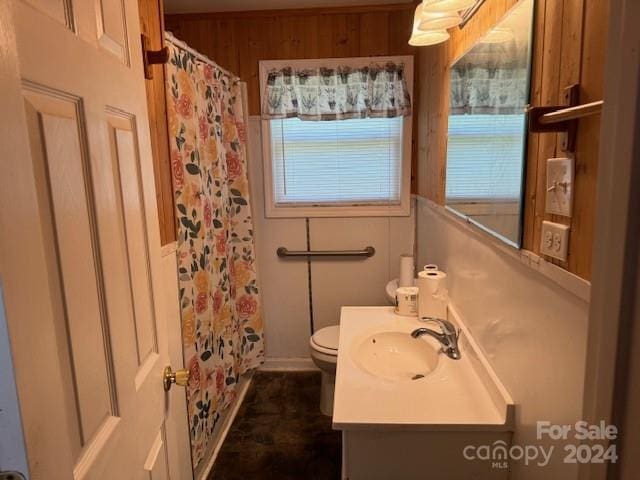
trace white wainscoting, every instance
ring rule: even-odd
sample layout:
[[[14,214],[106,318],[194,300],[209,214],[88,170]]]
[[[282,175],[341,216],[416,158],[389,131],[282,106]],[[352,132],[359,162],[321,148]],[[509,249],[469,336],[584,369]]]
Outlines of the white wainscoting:
[[[307,250],[306,222],[304,218],[282,219],[265,217],[260,118],[256,116],[249,119],[249,171],[252,207],[254,218],[258,269],[264,312],[267,365],[293,365],[289,360],[309,358],[310,317],[309,298],[309,275],[305,259],[278,259],[276,249],[281,246],[294,250]],[[340,307],[344,305],[386,305],[385,285],[389,280],[398,276],[400,253],[412,253],[414,244],[415,219],[412,205],[412,216],[402,217],[313,218],[309,220],[311,249],[361,249],[371,244],[376,250],[374,257],[363,259],[325,259],[312,261],[311,272],[314,329],[338,324]]]
[[[514,445],[555,445],[555,452],[549,465],[543,468],[516,462],[512,464],[512,478],[518,480],[577,479],[577,466],[562,462],[565,455],[562,444],[536,440],[536,421],[549,421],[554,424],[573,424],[580,419],[582,412],[588,314],[588,302],[584,296],[589,284],[568,274],[548,274],[544,269],[523,263],[523,254],[510,247],[500,245],[486,234],[456,219],[452,221],[445,209],[419,198],[416,206],[418,264],[435,263],[447,272],[451,301],[461,314],[501,380],[516,402],[516,430],[513,440]]]

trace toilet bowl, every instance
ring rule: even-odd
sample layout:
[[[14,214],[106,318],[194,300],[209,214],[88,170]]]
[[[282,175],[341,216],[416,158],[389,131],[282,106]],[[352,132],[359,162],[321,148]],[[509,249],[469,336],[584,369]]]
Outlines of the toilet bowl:
[[[339,333],[339,326],[330,326],[321,329],[314,333],[310,340],[310,349],[311,357],[316,366],[321,370],[321,385],[320,410],[324,415],[331,416],[333,412],[333,402],[335,386],[335,377],[338,351]]]

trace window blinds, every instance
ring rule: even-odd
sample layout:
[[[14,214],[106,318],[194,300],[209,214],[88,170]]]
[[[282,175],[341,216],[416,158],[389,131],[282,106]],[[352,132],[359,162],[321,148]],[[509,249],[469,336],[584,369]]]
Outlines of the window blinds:
[[[332,121],[302,121],[297,118],[270,121],[274,201],[276,205],[347,205],[376,204],[391,205],[400,203],[403,131],[403,117],[390,118],[373,118]]]
[[[447,154],[447,170],[446,193],[447,201],[477,201],[520,200],[524,160],[525,117],[522,113],[513,115],[449,115]]]

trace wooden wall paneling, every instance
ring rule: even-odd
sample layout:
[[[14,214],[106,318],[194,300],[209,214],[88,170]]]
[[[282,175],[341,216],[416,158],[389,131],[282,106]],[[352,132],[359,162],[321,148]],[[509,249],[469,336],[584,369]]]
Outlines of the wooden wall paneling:
[[[219,64],[231,72],[237,72],[239,68],[239,61],[237,51],[234,47],[235,43],[235,26],[232,20],[221,19],[216,22],[215,51],[213,58],[215,58]]]
[[[563,1],[547,1],[544,17],[544,32],[536,32],[543,35],[543,47],[541,52],[535,52],[536,58],[541,54],[542,68],[542,76],[538,79],[540,83],[540,106],[557,105],[561,99],[559,93],[562,88],[560,82],[560,63],[562,52]],[[556,134],[538,134],[538,146],[537,157],[530,160],[536,162],[537,168],[535,187],[535,203],[530,205],[525,205],[526,210],[533,210],[534,218],[532,235],[530,235],[531,243],[523,247],[529,250],[539,254],[542,222],[545,216],[546,174],[546,159],[555,157],[556,151]]]
[[[259,61],[273,55],[271,52],[275,52],[279,51],[278,45],[282,43],[281,36],[280,39],[269,36],[272,30],[269,26],[275,21],[266,22],[262,19],[257,18],[247,19],[249,28],[248,35],[249,51],[249,55],[247,59],[250,74],[247,78],[248,88],[253,92],[259,92]],[[260,112],[260,100],[259,95],[254,95],[249,98],[250,111]]]
[[[334,17],[331,15],[318,15],[318,58],[330,58],[334,56],[334,50],[333,25]]]
[[[389,12],[388,17],[388,32],[389,50],[397,53],[398,54],[409,54],[413,53],[413,48],[408,44],[408,40],[410,37],[412,32],[413,18],[414,10],[398,10]]]
[[[360,56],[361,48],[360,30],[361,32],[360,16],[356,14],[346,14],[348,15],[333,16],[332,26],[334,43],[332,54],[333,57],[353,57]]]
[[[445,204],[446,152],[449,79],[450,42],[439,45],[428,47],[420,51],[418,64],[420,73],[419,92],[420,117],[418,136],[418,193],[423,196],[439,204]]]
[[[569,270],[584,278],[591,279],[591,264],[595,225],[598,161],[601,115],[596,115],[579,120],[576,149],[576,176],[574,196],[574,214],[571,224]],[[586,1],[584,5],[584,27],[582,31],[582,54],[580,84],[580,103],[602,100],[604,91],[604,70],[609,8],[609,3],[602,1]],[[602,161],[611,161],[615,159],[602,159]]]
[[[374,12],[362,14],[360,21],[360,56],[369,56],[384,55],[388,53],[389,38],[388,25],[388,12]]]
[[[277,48],[284,58],[298,58],[297,46],[299,45],[299,41],[296,36],[295,26],[297,18],[294,16],[290,16],[286,17],[283,17],[277,26],[279,31],[274,30],[273,33],[279,36],[279,48]]]
[[[247,82],[249,111],[250,115],[260,115],[258,64],[260,60],[311,58],[325,58],[392,55],[409,55],[417,53],[417,49],[408,45],[415,5],[405,3],[384,5],[281,10],[172,15],[165,16],[166,28],[192,47],[206,55]],[[414,68],[414,143],[412,147],[412,192],[417,192],[417,179],[416,170],[418,150],[419,76],[418,71],[419,65],[416,57]]]
[[[303,16],[304,27],[303,34],[303,45],[304,51],[303,58],[319,58],[319,20],[319,16],[315,15]]]
[[[562,15],[562,38],[560,59],[558,59],[560,75],[559,80],[558,102],[563,103],[563,91],[567,86],[579,83],[581,74],[583,13],[584,0],[564,0]],[[568,217],[543,213],[544,218],[554,222],[572,226],[572,219]],[[572,156],[562,149],[563,134],[556,134],[556,157]],[[568,258],[566,262],[550,258],[549,260],[567,270],[572,258],[577,253],[572,250],[570,245],[568,251]],[[542,187],[546,190],[546,167],[547,163],[545,158],[539,158],[539,172],[544,171],[545,183]],[[570,234],[570,240],[573,235],[573,228]]]
[[[414,5],[404,3],[386,5],[277,10],[170,15],[165,17],[166,28],[194,48],[205,54],[225,68],[239,75],[248,85],[250,115],[259,115],[259,85],[257,81],[257,61],[290,58],[326,58],[351,56],[404,55],[418,52],[407,44],[412,24]]]
[[[274,17],[264,18],[260,23],[263,29],[255,31],[255,35],[256,41],[260,42],[260,50],[256,52],[257,56],[256,64],[267,56],[270,56],[279,59],[283,58],[287,55],[295,53],[298,49],[294,44],[295,40],[295,22],[287,22],[284,21],[291,17],[284,17],[281,19]],[[290,27],[285,31],[291,35],[291,39],[285,39],[283,35],[284,31],[282,26],[289,23]],[[284,45],[287,42],[286,51]]]
[[[583,0],[565,0],[561,2],[548,3],[545,15],[545,46],[542,57],[544,71],[541,88],[543,93],[539,104],[546,105],[562,101],[562,92],[566,86],[576,83],[581,84],[580,103],[598,100],[602,98],[602,82],[604,59],[604,44],[608,2],[587,2]],[[552,262],[586,279],[590,278],[593,239],[599,132],[599,116],[579,120],[575,160],[574,210],[572,218],[545,213],[546,165],[548,158],[568,155],[561,149],[561,135],[545,134],[540,135],[538,141],[539,148],[535,159],[530,156],[530,161],[536,161],[536,190],[533,201],[528,193],[525,220],[525,248],[539,253],[540,247],[542,220],[548,220],[571,226],[568,262],[547,258]],[[553,92],[557,77],[557,94]],[[560,49],[557,39],[560,35]]]
[[[417,130],[414,131],[413,139],[417,139],[417,158],[415,159],[416,165],[411,172],[416,177],[417,187],[413,191],[420,195],[429,199],[427,182],[429,178],[427,171],[433,163],[428,161],[426,148],[427,144],[428,114],[429,110],[428,105],[430,98],[429,91],[428,76],[430,72],[428,61],[434,54],[427,55],[423,50],[418,55],[416,59],[415,69],[421,81],[416,86],[415,90],[419,92],[419,98],[417,102],[414,102],[414,115],[417,119]]]
[[[155,182],[161,244],[163,245],[174,242],[176,238],[175,212],[170,159],[169,142],[166,111],[165,78],[163,65],[152,65],[153,79],[145,81],[147,100],[152,152],[154,164]],[[163,36],[164,27],[163,20],[162,5],[160,0],[139,0],[139,13],[141,25],[141,32],[148,36],[150,40],[150,48],[158,50],[164,45]]]

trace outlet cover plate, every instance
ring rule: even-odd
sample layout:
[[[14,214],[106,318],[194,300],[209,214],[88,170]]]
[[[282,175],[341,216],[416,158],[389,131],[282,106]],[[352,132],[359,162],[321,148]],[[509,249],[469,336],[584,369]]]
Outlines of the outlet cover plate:
[[[553,158],[547,160],[547,188],[545,205],[545,209],[547,213],[560,215],[570,217],[572,216],[573,190],[574,174],[574,160],[570,158]]]
[[[540,252],[544,255],[552,257],[563,261],[567,261],[569,233],[570,227],[566,225],[546,221],[542,221],[542,226]]]

